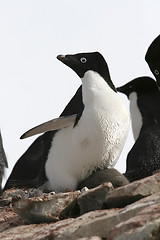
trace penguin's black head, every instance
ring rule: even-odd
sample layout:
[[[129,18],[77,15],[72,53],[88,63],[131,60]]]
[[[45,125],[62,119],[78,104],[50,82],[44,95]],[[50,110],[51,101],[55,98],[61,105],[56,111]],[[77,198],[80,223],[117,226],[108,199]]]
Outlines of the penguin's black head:
[[[151,44],[149,47],[145,56],[145,59],[148,64],[150,68],[150,69],[155,77],[158,85],[160,88],[160,34]]]
[[[147,77],[141,77],[137,78],[120,87],[117,88],[117,91],[123,93],[129,98],[129,97],[132,92],[136,92],[138,96],[139,96],[145,93],[146,94],[147,92],[152,93],[150,92],[155,92],[159,91],[156,83],[153,78]]]
[[[73,55],[58,55],[57,58],[59,60],[76,72],[79,77],[82,78],[83,78],[85,73],[90,70],[94,71],[100,74],[115,92],[116,90],[110,78],[110,76],[108,66],[103,56],[98,52],[91,52],[89,53],[80,53]]]

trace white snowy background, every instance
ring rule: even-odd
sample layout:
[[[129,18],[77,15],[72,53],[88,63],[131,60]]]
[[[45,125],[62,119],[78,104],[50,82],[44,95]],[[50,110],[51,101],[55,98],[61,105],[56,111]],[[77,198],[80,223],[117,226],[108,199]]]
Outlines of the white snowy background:
[[[18,159],[26,150],[36,137],[32,137],[21,141],[19,137],[28,129],[45,121],[58,117],[81,83],[80,79],[72,70],[65,66],[56,59],[57,54],[72,54],[81,52],[98,51],[102,53],[108,64],[112,80],[116,87],[120,86],[136,77],[147,75],[152,77],[152,75],[144,59],[146,51],[152,40],[160,34],[160,0],[80,0],[82,1],[71,0],[0,0],[0,125],[5,149],[8,160],[9,168],[6,172],[5,179],[8,177],[15,163]],[[129,135],[119,160],[115,167],[121,172],[125,171],[127,154],[134,142],[131,129]],[[119,94],[127,108],[129,104],[127,99],[123,94]]]

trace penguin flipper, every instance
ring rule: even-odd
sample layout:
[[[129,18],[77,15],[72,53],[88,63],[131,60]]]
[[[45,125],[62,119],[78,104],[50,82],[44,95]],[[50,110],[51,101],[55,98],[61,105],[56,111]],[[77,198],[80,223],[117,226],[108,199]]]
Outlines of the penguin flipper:
[[[50,131],[56,130],[70,126],[72,123],[73,125],[76,119],[77,115],[78,114],[73,114],[75,115],[66,116],[62,116],[58,118],[56,118],[54,119],[41,124],[29,130],[23,134],[20,138],[21,139],[22,139],[38,134]]]

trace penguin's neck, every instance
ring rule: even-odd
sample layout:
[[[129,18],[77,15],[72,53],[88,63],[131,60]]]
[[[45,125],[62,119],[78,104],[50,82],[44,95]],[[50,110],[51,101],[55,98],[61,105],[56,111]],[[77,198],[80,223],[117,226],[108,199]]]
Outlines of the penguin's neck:
[[[109,102],[114,102],[114,98],[117,97],[117,93],[111,89],[111,88],[105,80],[100,75],[100,74],[91,70],[87,71],[82,79],[82,96],[85,107],[96,104],[97,106],[99,103],[102,104],[101,99],[102,99]],[[99,101],[100,99],[100,103]]]

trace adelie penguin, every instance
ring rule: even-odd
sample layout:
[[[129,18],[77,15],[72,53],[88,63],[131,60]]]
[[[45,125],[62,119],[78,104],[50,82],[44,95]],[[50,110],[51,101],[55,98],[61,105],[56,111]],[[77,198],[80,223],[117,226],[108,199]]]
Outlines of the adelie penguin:
[[[135,143],[132,148],[128,154],[127,159],[127,166],[125,176],[131,181],[137,180],[149,176],[156,170],[160,168],[160,93],[156,82],[152,78],[148,77],[141,77],[133,80],[122,86],[116,89],[123,93],[127,96],[130,101],[130,111],[131,115],[132,127]]]
[[[146,53],[145,58],[145,59],[148,64],[150,68],[150,69],[155,77],[159,88],[160,88],[160,34],[158,37],[154,39],[154,40],[149,47]]]
[[[56,58],[76,72],[81,79],[82,84],[64,110],[59,118],[49,121],[30,130],[21,137],[24,138],[38,133],[45,132],[44,134],[37,138],[29,148],[18,161],[14,167],[12,172],[6,184],[5,189],[12,187],[39,187],[48,191],[53,190],[59,192],[69,189],[75,190],[79,182],[88,176],[97,169],[110,168],[116,164],[128,134],[129,126],[129,115],[123,103],[118,95],[114,86],[111,80],[107,64],[105,60],[101,54],[97,52],[91,53],[83,53],[72,55],[60,55]]]

